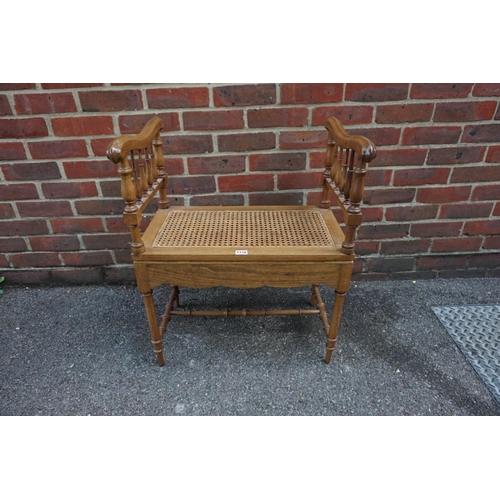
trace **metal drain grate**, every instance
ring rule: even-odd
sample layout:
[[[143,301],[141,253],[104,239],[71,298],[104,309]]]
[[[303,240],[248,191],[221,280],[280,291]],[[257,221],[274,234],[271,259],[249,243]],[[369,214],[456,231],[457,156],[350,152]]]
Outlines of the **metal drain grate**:
[[[500,305],[486,306],[431,307],[433,311],[451,336],[462,352],[499,403],[500,403]]]

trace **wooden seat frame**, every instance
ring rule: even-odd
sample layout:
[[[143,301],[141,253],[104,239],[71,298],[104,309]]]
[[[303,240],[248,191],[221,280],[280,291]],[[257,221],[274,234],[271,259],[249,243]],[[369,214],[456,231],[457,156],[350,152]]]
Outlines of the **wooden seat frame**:
[[[119,166],[118,172],[121,177],[121,193],[126,204],[123,215],[131,234],[131,248],[138,288],[143,297],[153,345],[159,366],[164,366],[163,339],[168,323],[173,316],[256,316],[317,314],[321,320],[327,337],[325,362],[329,363],[335,347],[345,295],[349,289],[353,267],[356,229],[361,223],[361,203],[367,164],[376,157],[376,148],[366,137],[349,135],[338,120],[332,116],[325,123],[328,134],[322,185],[321,206],[223,207],[169,207],[166,190],[167,184],[161,138],[162,120],[156,116],[148,122],[140,133],[134,136],[121,136],[111,143],[107,151],[108,158]],[[181,310],[179,302],[179,287],[205,288],[210,287],[253,288],[265,286],[287,288],[311,285],[311,309],[285,310]],[[213,221],[218,229],[222,219],[232,232],[236,224],[248,245],[244,248],[229,241],[210,245],[204,244],[208,236],[198,233],[179,235],[183,231],[182,220]],[[153,299],[153,289],[164,284],[171,285],[172,290],[159,325]],[[144,211],[156,194],[159,193],[159,209],[142,235],[141,222]],[[319,289],[319,283],[335,288],[335,298],[330,322]],[[331,197],[336,201],[341,210],[345,226],[343,232],[329,207]],[[323,231],[330,243],[317,243],[309,233],[308,223],[314,231]],[[285,229],[279,225],[270,229],[262,226],[263,221],[285,220]],[[288,228],[300,223],[307,226],[300,226],[291,242]],[[177,231],[171,230],[172,212],[180,221]],[[255,243],[255,234],[265,231],[264,243]],[[164,232],[169,243],[163,247],[157,240]],[[251,230],[240,221],[256,220]],[[211,237],[220,238],[220,233],[211,229]],[[272,238],[277,235],[281,239],[277,244]],[[180,244],[176,238],[184,238]]]

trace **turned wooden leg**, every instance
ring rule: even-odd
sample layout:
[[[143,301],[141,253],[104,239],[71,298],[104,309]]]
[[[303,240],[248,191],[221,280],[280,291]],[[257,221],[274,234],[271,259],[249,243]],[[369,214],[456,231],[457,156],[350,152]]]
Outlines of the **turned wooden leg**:
[[[349,288],[352,272],[352,263],[341,266],[338,283],[335,292],[335,296],[331,320],[327,338],[325,362],[329,363],[336,344],[341,317],[345,296]]]
[[[157,319],[153,298],[152,291],[148,291],[150,292],[142,293],[148,321],[151,334],[151,339],[153,346],[155,354],[156,353],[158,364],[163,367],[164,363],[162,339],[160,334]]]
[[[314,285],[312,285],[311,290],[311,294],[310,305],[313,306],[315,305],[316,301],[316,299],[314,289]]]
[[[336,344],[342,311],[345,296],[347,292],[341,292],[335,291],[335,297],[330,326],[327,339],[326,351],[326,355],[325,359],[326,363],[329,363]]]
[[[174,301],[173,306],[178,308],[179,306],[180,308],[179,297],[179,290],[178,286],[174,286],[173,288],[175,292],[175,297]]]

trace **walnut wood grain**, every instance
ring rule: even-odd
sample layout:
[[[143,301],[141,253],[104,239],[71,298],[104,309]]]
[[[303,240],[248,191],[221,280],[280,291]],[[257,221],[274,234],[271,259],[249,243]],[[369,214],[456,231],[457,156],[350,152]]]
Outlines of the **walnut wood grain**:
[[[159,365],[163,366],[163,338],[169,323],[174,316],[239,316],[248,317],[286,314],[293,315],[318,315],[327,336],[325,361],[329,363],[337,341],[344,298],[349,288],[355,256],[354,250],[356,230],[362,220],[361,206],[368,163],[375,158],[376,148],[366,137],[349,135],[336,118],[329,118],[324,126],[328,131],[320,206],[198,207],[170,207],[166,194],[167,178],[160,134],[163,124],[159,117],[153,117],[138,135],[118,137],[110,145],[107,152],[109,160],[119,164],[118,172],[121,179],[121,192],[125,205],[123,217],[131,232],[131,249],[138,289],[142,294],[154,350]],[[179,287],[210,288],[219,286],[245,289],[265,286],[285,288],[301,287],[311,285],[311,309],[288,309],[196,310],[180,308]],[[159,326],[152,291],[163,285],[170,285],[172,289]],[[140,230],[143,211],[157,194],[159,197],[159,208],[142,236]],[[336,291],[330,323],[318,284],[332,286]],[[334,202],[340,206],[345,225],[343,231],[330,209],[331,194]]]

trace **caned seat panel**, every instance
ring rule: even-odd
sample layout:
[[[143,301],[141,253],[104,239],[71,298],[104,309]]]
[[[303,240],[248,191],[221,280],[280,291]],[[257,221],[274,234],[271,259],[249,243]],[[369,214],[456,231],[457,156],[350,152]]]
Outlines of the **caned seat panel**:
[[[234,260],[282,260],[284,255],[295,260],[353,260],[340,252],[343,239],[343,233],[331,211],[311,206],[226,207],[179,207],[158,211],[143,237],[146,251],[136,257],[136,260],[214,260],[234,257]]]

